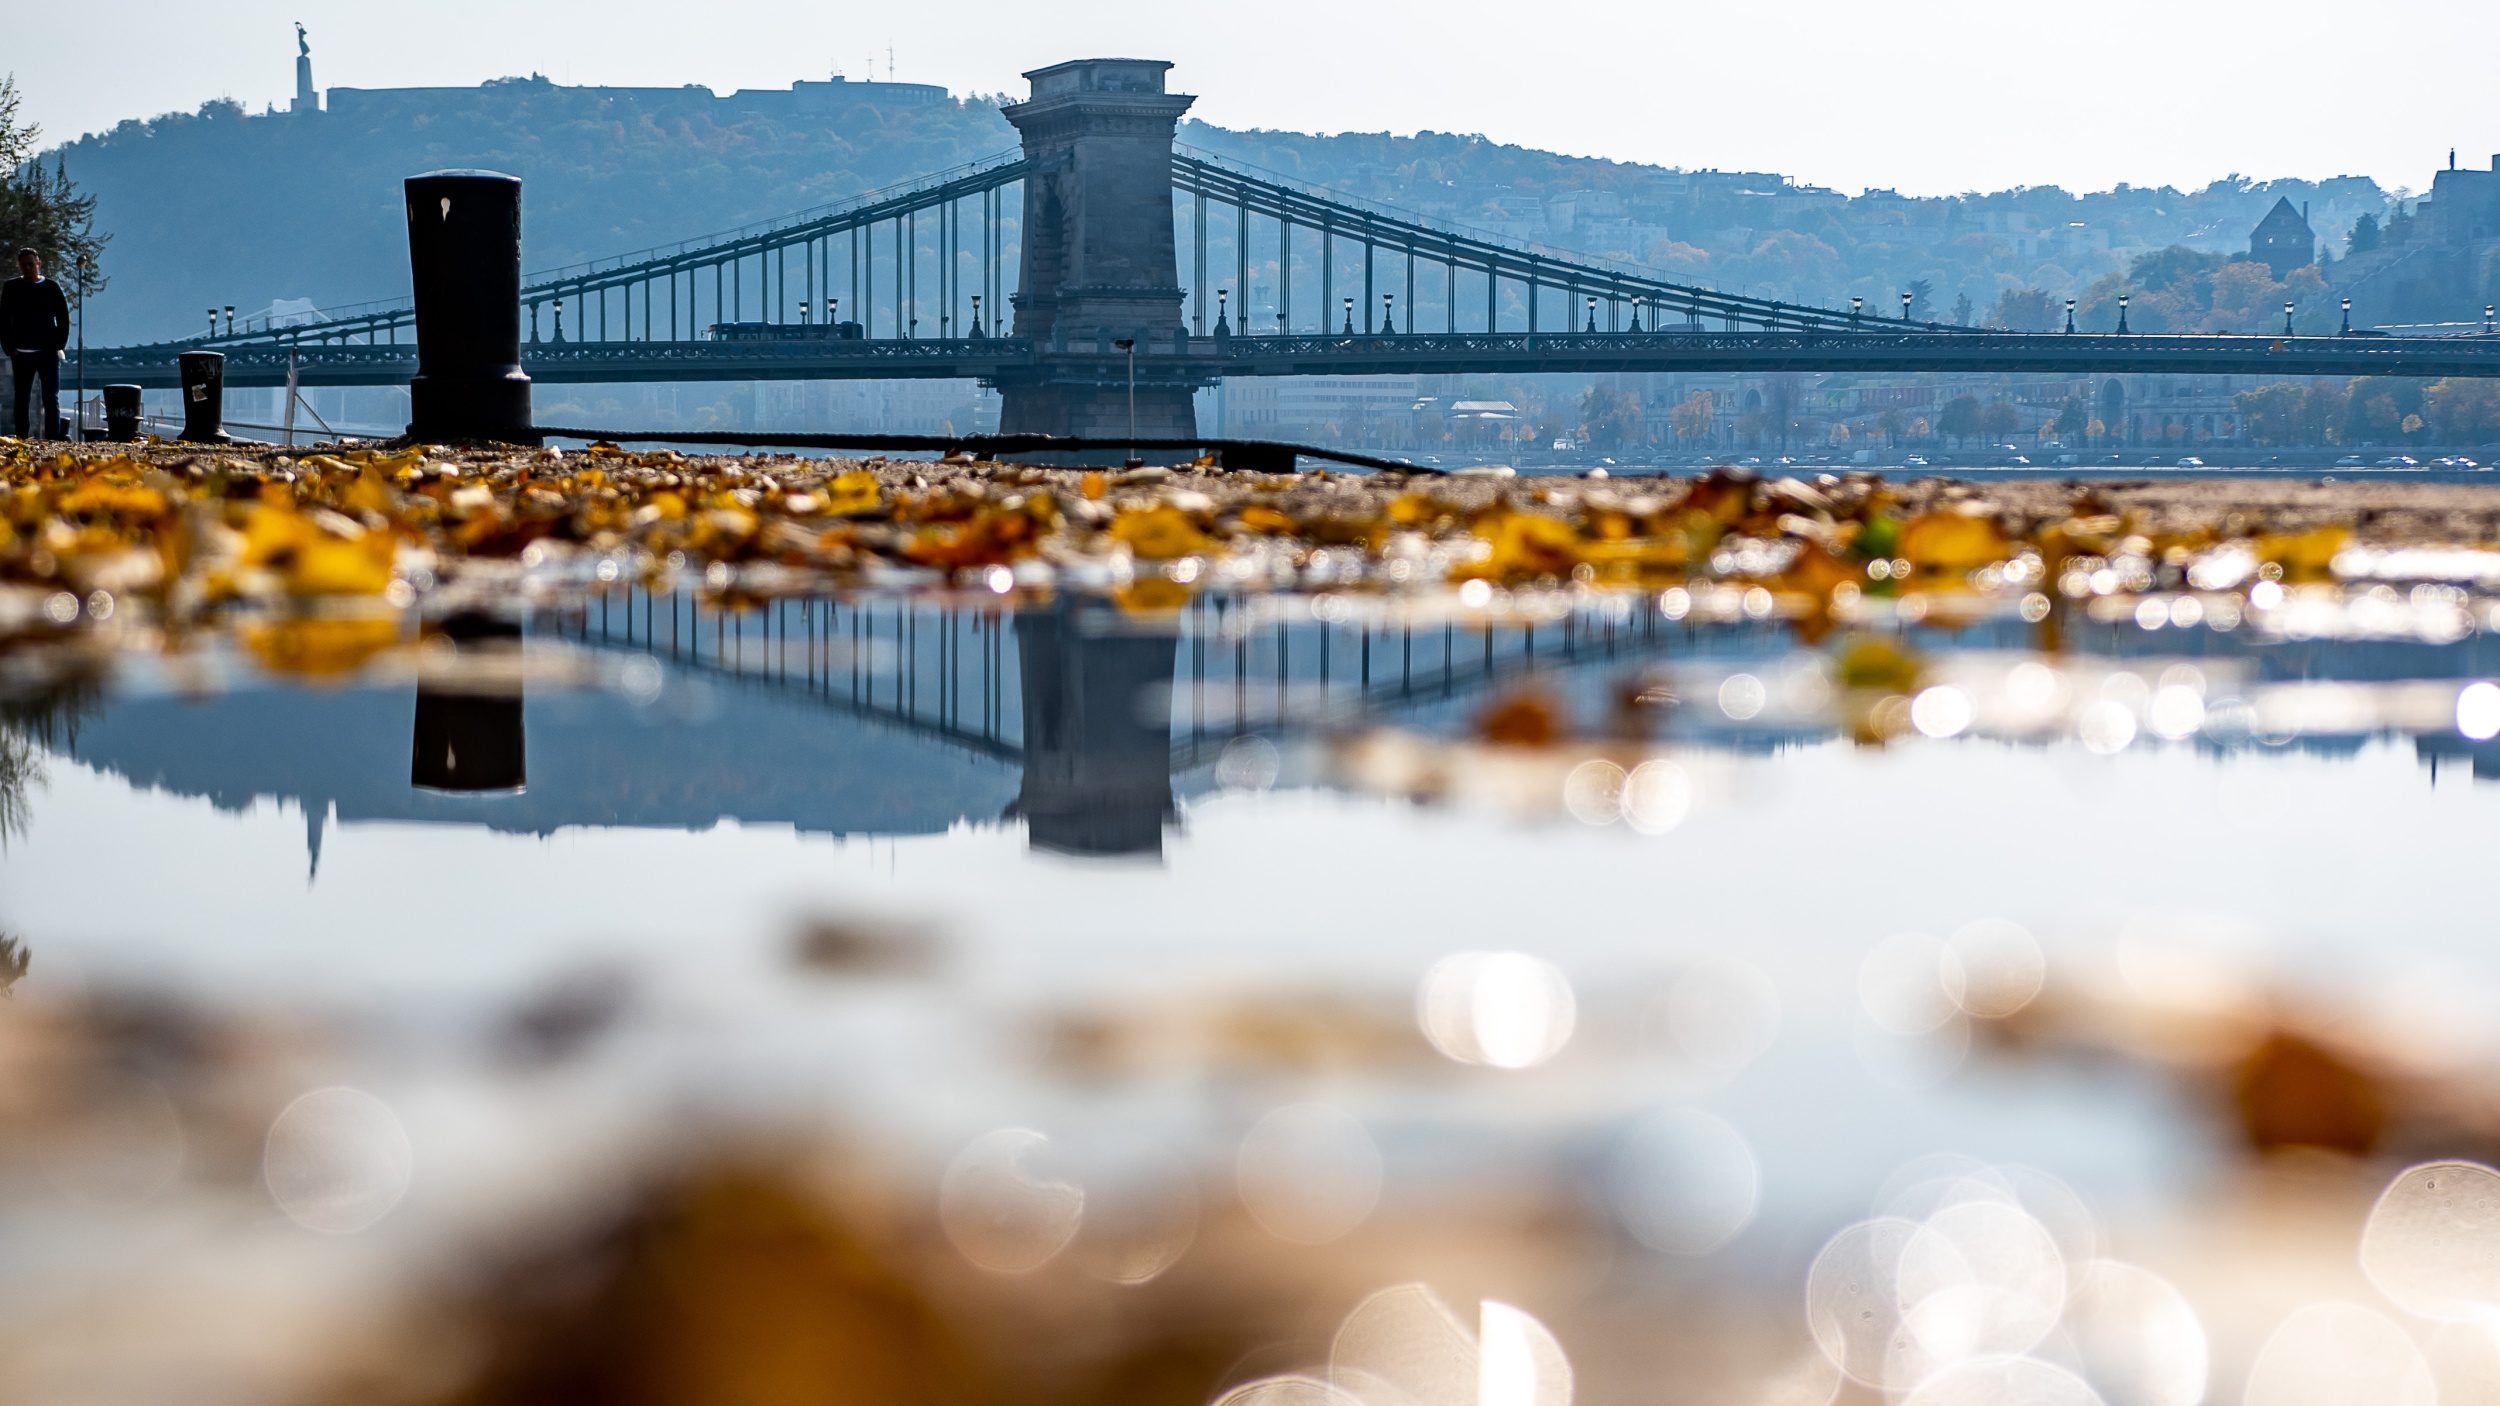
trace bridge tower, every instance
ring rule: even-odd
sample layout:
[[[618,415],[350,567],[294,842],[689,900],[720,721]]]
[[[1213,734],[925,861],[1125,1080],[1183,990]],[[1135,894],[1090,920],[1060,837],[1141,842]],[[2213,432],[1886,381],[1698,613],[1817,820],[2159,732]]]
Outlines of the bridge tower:
[[[1031,98],[1004,108],[1034,166],[1026,182],[1020,289],[1014,299],[1014,335],[1033,339],[1042,351],[1041,364],[1029,373],[1002,380],[1001,432],[1121,437],[1130,427],[1130,358],[1115,342],[1135,341],[1135,432],[1142,438],[1185,438],[1196,434],[1193,395],[1207,377],[1186,358],[1172,208],[1172,151],[1176,125],[1195,98],[1166,92],[1167,61],[1089,58],[1030,71]]]

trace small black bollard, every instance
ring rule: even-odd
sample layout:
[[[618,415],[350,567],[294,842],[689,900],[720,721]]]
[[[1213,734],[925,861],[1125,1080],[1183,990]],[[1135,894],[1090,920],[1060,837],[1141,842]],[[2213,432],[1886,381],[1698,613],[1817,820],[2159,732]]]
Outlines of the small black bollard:
[[[427,442],[492,441],[536,446],[528,378],[521,368],[520,178],[492,171],[447,170],[406,178],[405,188],[419,366],[411,385],[410,439]]]
[[[479,675],[481,665],[518,655],[523,635],[519,623],[466,611],[443,620],[438,637],[449,641],[467,661],[433,669],[420,665],[412,740],[411,784],[417,789],[461,795],[517,794],[525,790],[527,779],[524,696],[517,676],[500,680]]]
[[[138,437],[142,414],[142,387],[130,384],[112,384],[104,387],[102,392],[105,415],[107,439],[114,442],[134,442]]]
[[[178,356],[184,426],[179,440],[196,443],[226,443],[231,438],[222,430],[222,391],[224,354],[208,351],[186,351]]]

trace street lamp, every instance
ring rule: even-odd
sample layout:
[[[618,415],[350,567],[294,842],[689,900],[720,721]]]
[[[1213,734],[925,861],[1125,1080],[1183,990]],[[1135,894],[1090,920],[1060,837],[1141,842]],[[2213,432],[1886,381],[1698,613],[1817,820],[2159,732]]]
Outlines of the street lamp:
[[[2351,314],[2352,300],[2348,295],[2341,299],[2342,319],[2340,335],[2349,335],[2351,331]]]
[[[1594,316],[1598,301],[1594,295],[1587,297],[1587,323],[1585,329],[1587,333],[1595,333]]]
[[[825,301],[825,307],[828,325],[838,330],[839,325],[838,318],[838,298],[828,297]]]
[[[972,320],[970,334],[973,339],[983,339],[987,335],[983,319],[983,295],[974,294],[970,297],[972,312]]]
[[[2495,315],[2495,305],[2487,304],[2485,310],[2486,335],[2490,334],[2494,331]]]
[[[1132,338],[1117,339],[1113,344],[1115,348],[1125,353],[1127,363],[1128,419],[1130,445],[1127,456],[1133,462],[1139,459],[1135,446],[1136,434],[1136,402],[1135,398],[1136,378],[1136,341]]]
[[[1642,319],[1643,310],[1645,306],[1645,297],[1636,295],[1632,301],[1632,317],[1630,330],[1635,333],[1641,333],[1644,329]]]
[[[1277,325],[1277,336],[1282,337],[1287,334],[1287,313],[1280,307],[1275,314],[1275,318]]]
[[[208,328],[208,337],[213,340],[217,337],[217,328],[218,316],[216,307],[212,306],[207,310]]]
[[[1853,296],[1851,300],[1852,305],[1851,316],[1851,322],[1853,329],[1859,324],[1861,317],[1864,300],[1863,296]]]
[[[233,305],[226,305],[224,309],[226,336],[232,337],[235,331],[236,309]]]
[[[1383,306],[1383,317],[1381,327],[1381,335],[1394,335],[1396,331],[1394,320],[1394,310],[1395,294],[1385,292],[1382,296]]]
[[[2119,322],[2116,330],[2118,334],[2125,335],[2129,333],[2129,310],[2130,294],[2123,293],[2118,296],[2117,300],[2119,311]]]
[[[1343,299],[1344,311],[1343,335],[1352,336],[1355,330],[1352,321],[1352,310],[1355,300],[1352,296],[1348,296]]]
[[[2286,300],[2284,307],[2285,322],[2284,333],[2287,337],[2294,335],[2293,318],[2296,304],[2290,300]]]
[[[1902,320],[1906,323],[1910,321],[1914,297],[1913,293],[1906,291],[1900,295],[1902,306]]]
[[[2077,299],[2069,296],[2065,301],[2065,310],[2066,316],[2065,333],[2072,336],[2076,331],[2075,317],[2077,305]]]
[[[1228,316],[1228,305],[1229,289],[1219,288],[1218,292],[1219,306],[1219,314],[1216,326],[1218,331],[1229,335]]]

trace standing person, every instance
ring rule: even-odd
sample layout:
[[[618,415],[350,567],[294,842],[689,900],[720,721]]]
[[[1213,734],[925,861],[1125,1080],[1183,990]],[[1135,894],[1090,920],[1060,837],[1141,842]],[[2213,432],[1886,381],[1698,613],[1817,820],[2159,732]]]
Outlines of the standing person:
[[[59,407],[60,358],[70,336],[71,322],[66,299],[58,284],[43,277],[40,257],[34,249],[21,247],[15,253],[20,276],[0,284],[0,350],[7,353],[13,374],[15,431],[20,438],[63,437]],[[39,375],[42,383],[40,435],[30,429],[29,396]]]

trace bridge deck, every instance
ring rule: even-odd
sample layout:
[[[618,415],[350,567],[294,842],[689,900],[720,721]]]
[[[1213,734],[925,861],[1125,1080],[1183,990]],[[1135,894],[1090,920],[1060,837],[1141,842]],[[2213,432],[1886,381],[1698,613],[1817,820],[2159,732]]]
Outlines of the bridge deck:
[[[1674,328],[1640,333],[1487,333],[1166,338],[1140,348],[1139,379],[1204,383],[1232,376],[1311,375],[1656,372],[1990,372],[2076,374],[2177,373],[2279,377],[2380,376],[2500,378],[2500,336],[2416,337],[2054,334],[1843,331],[1712,332]],[[535,381],[547,384],[784,380],[1001,379],[1041,372],[1116,380],[1126,375],[1126,357],[1110,350],[1043,350],[1024,338],[935,339],[541,342],[524,348],[524,367]],[[374,345],[306,345],[292,351],[299,383],[309,386],[404,385],[417,369],[412,344]],[[177,385],[177,343],[87,353],[89,383],[125,382],[159,390]],[[284,385],[290,349],[265,345],[228,349],[225,382],[240,387]]]

